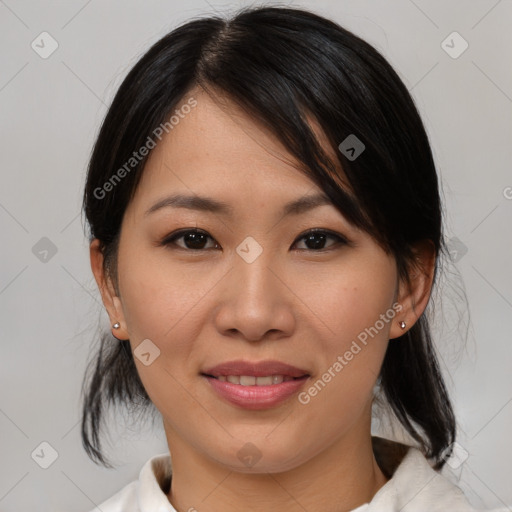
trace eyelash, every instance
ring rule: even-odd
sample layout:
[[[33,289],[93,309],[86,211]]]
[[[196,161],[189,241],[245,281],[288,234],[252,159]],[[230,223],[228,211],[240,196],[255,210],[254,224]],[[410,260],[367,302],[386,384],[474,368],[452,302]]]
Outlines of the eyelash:
[[[325,234],[329,238],[337,239],[337,243],[330,247],[317,250],[313,249],[299,249],[300,251],[317,252],[324,253],[334,249],[339,245],[353,245],[345,237],[332,231],[318,228],[319,229],[312,229],[302,234],[294,241],[293,245],[311,235]],[[159,245],[168,247],[174,245],[174,248],[190,252],[198,252],[207,251],[211,249],[191,249],[184,247],[176,246],[175,241],[184,237],[184,235],[191,233],[205,235],[212,240],[214,240],[207,232],[197,229],[184,229],[173,233],[162,240]]]

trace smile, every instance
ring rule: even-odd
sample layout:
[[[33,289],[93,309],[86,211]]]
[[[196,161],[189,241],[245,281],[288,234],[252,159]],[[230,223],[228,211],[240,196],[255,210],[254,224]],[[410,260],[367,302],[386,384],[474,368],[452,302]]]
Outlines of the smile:
[[[233,384],[238,384],[244,386],[265,386],[278,384],[292,380],[296,379],[296,378],[286,375],[253,376],[226,375],[219,375],[218,377],[210,376],[217,379],[222,382],[229,382]]]

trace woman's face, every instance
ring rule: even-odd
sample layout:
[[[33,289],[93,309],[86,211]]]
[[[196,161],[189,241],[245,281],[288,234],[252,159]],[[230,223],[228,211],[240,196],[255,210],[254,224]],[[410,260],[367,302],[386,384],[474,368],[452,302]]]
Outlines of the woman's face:
[[[171,453],[192,451],[201,458],[242,472],[287,471],[349,442],[351,446],[370,435],[370,409],[373,390],[389,339],[398,336],[397,275],[394,258],[386,254],[369,235],[353,227],[331,203],[282,214],[286,204],[322,193],[321,189],[289,163],[294,160],[275,139],[252,122],[251,118],[231,105],[228,113],[198,90],[184,98],[183,105],[192,96],[198,101],[174,126],[152,152],[138,189],[125,214],[122,226],[118,258],[120,320],[134,351],[137,368],[146,391],[162,415]],[[241,360],[250,364],[273,360],[296,368],[303,379],[274,384],[263,376],[292,373],[279,367],[260,368],[258,382],[253,377],[257,370],[231,367],[217,374],[246,375],[242,384],[204,376],[214,366]],[[199,196],[227,205],[224,212],[167,205],[146,213],[157,203],[177,193],[198,200]],[[306,236],[313,229],[327,230],[331,233]],[[179,230],[175,241],[163,242]],[[248,389],[255,382],[263,386]]]

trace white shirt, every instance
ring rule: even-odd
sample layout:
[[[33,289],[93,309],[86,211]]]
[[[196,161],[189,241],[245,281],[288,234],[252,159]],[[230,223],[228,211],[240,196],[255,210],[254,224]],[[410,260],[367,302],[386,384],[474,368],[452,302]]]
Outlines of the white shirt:
[[[475,512],[476,510],[464,496],[461,490],[446,478],[432,468],[428,461],[418,449],[410,447],[389,481],[376,493],[371,502],[358,507],[351,512]],[[163,490],[171,477],[171,459],[168,453],[154,456],[147,461],[142,468],[138,480],[132,482],[90,512],[162,512],[178,512],[171,504]],[[507,512],[511,509],[502,508],[487,512]]]

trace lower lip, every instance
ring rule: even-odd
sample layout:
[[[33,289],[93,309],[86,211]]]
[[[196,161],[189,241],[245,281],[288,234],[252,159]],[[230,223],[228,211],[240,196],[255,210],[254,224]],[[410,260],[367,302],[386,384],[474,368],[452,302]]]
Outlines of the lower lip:
[[[203,375],[218,394],[233,404],[246,409],[257,410],[270,408],[279,404],[298,392],[309,377],[305,376],[301,378],[288,381],[277,384],[262,386],[244,386],[239,384],[235,384],[225,381],[221,381],[213,377]]]

